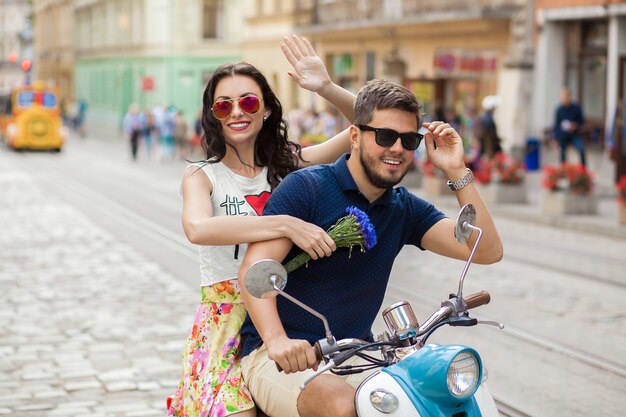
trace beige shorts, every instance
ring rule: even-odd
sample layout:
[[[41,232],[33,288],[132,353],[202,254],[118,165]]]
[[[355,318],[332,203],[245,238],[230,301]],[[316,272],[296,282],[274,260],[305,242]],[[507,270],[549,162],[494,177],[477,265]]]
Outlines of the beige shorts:
[[[297,401],[301,392],[300,385],[315,372],[309,369],[305,371],[287,374],[278,371],[274,361],[269,359],[265,345],[262,345],[241,360],[242,374],[245,382],[257,406],[266,414],[270,416],[293,417],[299,417],[297,406]],[[356,388],[364,380],[379,369],[375,369],[356,374],[343,376],[337,376]],[[354,356],[345,362],[344,365],[352,365],[365,363],[361,358]],[[325,374],[331,374],[328,370]]]

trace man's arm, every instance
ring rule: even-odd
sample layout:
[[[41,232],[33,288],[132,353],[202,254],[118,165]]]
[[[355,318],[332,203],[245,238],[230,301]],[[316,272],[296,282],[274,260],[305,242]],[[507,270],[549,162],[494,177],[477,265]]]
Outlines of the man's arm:
[[[316,358],[314,350],[308,341],[289,339],[282,325],[278,312],[275,298],[265,299],[254,298],[245,288],[245,274],[252,264],[261,259],[271,259],[281,262],[288,253],[292,246],[292,241],[284,238],[250,244],[239,271],[239,277],[242,296],[249,314],[268,351],[268,357],[273,360],[282,368],[285,373],[290,373],[304,370],[310,368],[316,369],[319,362]]]
[[[466,175],[467,171],[464,162],[464,152],[462,140],[456,131],[447,124],[440,122],[424,123],[424,125],[431,133],[425,136],[427,155],[435,166],[443,170],[449,179],[454,182]],[[483,235],[475,253],[473,263],[488,264],[498,262],[503,257],[503,248],[501,240],[490,213],[473,183],[471,183],[456,192],[457,202],[462,206],[470,203],[474,205],[477,213],[477,226],[483,230]],[[477,233],[473,233],[464,246],[458,243],[454,236],[454,231],[456,220],[444,219],[433,225],[423,237],[421,243],[423,248],[445,256],[463,260],[467,259],[476,240]]]
[[[491,215],[473,183],[456,192],[456,197],[460,207],[470,203],[474,205],[477,213],[477,226],[483,230],[483,235],[474,255],[473,263],[482,264],[491,264],[501,260],[503,253],[502,243]],[[422,239],[422,247],[430,251],[449,257],[462,260],[467,260],[477,238],[477,232],[472,233],[466,244],[461,244],[456,241],[454,231],[456,224],[456,219],[445,218],[441,220],[431,227]]]

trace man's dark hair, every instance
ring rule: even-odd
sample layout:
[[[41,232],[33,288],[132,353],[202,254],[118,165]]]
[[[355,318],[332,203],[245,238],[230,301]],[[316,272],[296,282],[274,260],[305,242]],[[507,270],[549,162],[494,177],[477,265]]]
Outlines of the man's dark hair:
[[[374,110],[397,109],[415,114],[417,125],[421,126],[421,107],[414,95],[406,88],[394,82],[384,80],[376,79],[370,81],[363,86],[358,93],[355,103],[355,112],[354,125],[365,125],[372,121]]]

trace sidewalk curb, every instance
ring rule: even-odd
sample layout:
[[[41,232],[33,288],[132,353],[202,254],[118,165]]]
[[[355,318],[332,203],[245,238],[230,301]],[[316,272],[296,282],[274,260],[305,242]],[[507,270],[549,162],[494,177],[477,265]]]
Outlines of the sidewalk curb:
[[[626,240],[626,225],[620,225],[616,218],[612,222],[603,218],[602,214],[592,215],[575,215],[555,216],[542,213],[540,207],[536,204],[528,203],[519,205],[509,204],[505,205],[493,204],[488,207],[490,211],[495,218],[504,218],[524,222],[548,226],[593,234],[621,240]],[[443,210],[453,210],[458,209],[458,204],[454,196],[426,196],[421,188],[409,188],[410,192],[433,203],[437,207]]]

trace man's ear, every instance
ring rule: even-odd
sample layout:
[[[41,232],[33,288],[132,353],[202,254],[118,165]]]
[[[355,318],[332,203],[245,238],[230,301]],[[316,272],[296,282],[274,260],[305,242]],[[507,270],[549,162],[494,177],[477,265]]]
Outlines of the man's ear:
[[[360,131],[355,125],[351,125],[349,129],[349,135],[351,148],[352,150],[357,149],[359,148],[360,144],[361,136]]]

